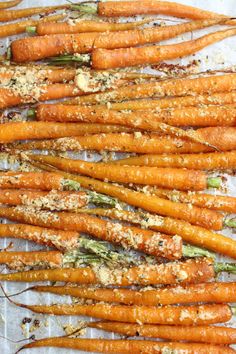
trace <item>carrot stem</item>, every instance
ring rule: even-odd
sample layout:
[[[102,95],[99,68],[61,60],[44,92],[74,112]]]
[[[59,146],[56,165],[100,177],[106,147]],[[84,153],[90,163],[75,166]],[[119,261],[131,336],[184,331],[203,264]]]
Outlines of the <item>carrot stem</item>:
[[[224,221],[224,225],[230,228],[236,228],[236,218],[231,218],[233,219],[227,219]]]
[[[228,272],[232,274],[236,274],[236,264],[232,263],[214,263],[214,267],[215,273]]]
[[[77,54],[75,55],[63,55],[55,57],[53,57],[48,60],[50,62],[48,63],[53,63],[53,65],[61,65],[70,63],[74,62],[78,63],[82,65],[85,64],[89,64],[91,59],[90,55],[86,54]]]
[[[222,183],[222,179],[219,177],[209,177],[208,176],[207,183],[208,188],[215,188],[219,189],[220,188]]]

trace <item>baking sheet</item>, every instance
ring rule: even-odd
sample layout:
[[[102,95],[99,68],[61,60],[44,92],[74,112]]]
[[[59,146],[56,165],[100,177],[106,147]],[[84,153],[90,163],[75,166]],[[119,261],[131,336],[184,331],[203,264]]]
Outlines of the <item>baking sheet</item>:
[[[0,299],[0,335],[16,341],[23,338],[35,334],[36,338],[63,335],[63,325],[69,323],[76,325],[78,321],[85,320],[81,317],[59,317],[38,315],[17,307],[7,301]],[[236,37],[232,37],[205,49],[193,56],[181,60],[171,61],[174,63],[186,64],[195,59],[201,59],[199,70],[204,71],[210,69],[218,69],[236,64]],[[175,1],[213,11],[230,15],[231,17],[236,16],[235,4],[235,0],[175,0]],[[52,303],[69,301],[66,297],[62,298],[57,296],[52,296],[48,294],[35,294],[30,292],[17,297],[17,301],[28,304],[39,303]],[[4,241],[0,240],[0,248],[5,248],[12,240],[14,245],[12,250],[24,250],[28,251],[42,248],[31,243],[20,240],[14,240],[8,239]],[[61,0],[28,1],[24,0],[18,8],[52,5],[65,3]],[[13,354],[19,348],[20,344],[16,344],[0,338],[0,347],[3,354]],[[33,352],[42,354],[69,353],[76,353],[73,351],[63,349],[41,348],[32,350],[25,351],[26,354]],[[176,39],[167,41],[167,43],[187,40],[215,30],[215,28],[209,28],[211,29],[198,31],[193,34],[181,35]],[[107,333],[88,328],[84,337],[93,338],[101,336],[105,338],[116,338],[113,334]],[[230,177],[226,175],[228,191],[232,195],[236,196],[236,177]],[[8,294],[14,293],[26,287],[26,284],[10,284],[3,284]],[[23,335],[21,325],[23,317],[29,317],[33,319],[28,328],[26,325]],[[40,319],[41,326],[38,330],[31,332],[29,330],[34,319]],[[0,51],[4,52],[10,42],[8,38],[7,40],[0,40]],[[85,152],[81,155],[85,160],[90,160],[98,157]],[[228,276],[227,274],[218,278],[224,280],[236,280],[236,276]],[[236,238],[236,235],[230,234],[229,230],[224,230],[223,234]],[[230,321],[227,325],[236,327],[236,321]],[[0,168],[7,167],[6,163],[1,162]],[[220,261],[227,259],[219,256]],[[15,38],[11,36],[11,41]]]

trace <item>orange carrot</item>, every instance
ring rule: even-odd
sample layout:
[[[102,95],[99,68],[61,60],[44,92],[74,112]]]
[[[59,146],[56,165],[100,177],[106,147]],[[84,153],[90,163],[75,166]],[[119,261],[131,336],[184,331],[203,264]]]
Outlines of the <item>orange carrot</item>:
[[[55,21],[63,19],[65,17],[62,15],[54,15],[56,16],[52,16],[46,17],[41,20],[28,20],[10,24],[8,24],[0,26],[0,38],[1,38],[18,34],[26,32],[26,28],[29,26],[35,26],[43,22],[44,23],[52,21]]]
[[[143,227],[173,235],[177,234],[181,235],[182,239],[187,242],[195,244],[199,246],[204,247],[213,251],[227,255],[233,258],[236,258],[236,244],[234,240],[223,235],[212,232],[211,231],[201,227],[192,225],[188,222],[167,217],[161,217],[158,215],[154,215],[146,213],[134,212],[112,209],[91,209],[85,210],[82,212],[96,215],[103,216],[132,223],[141,225]],[[149,194],[150,202],[155,196]],[[225,221],[226,225],[227,221]]]
[[[106,320],[116,321],[120,322],[124,321],[130,323],[164,324],[177,325],[183,325],[187,326],[194,325],[203,325],[228,322],[232,318],[233,314],[229,305],[223,304],[196,305],[188,306],[165,306],[161,307],[151,306],[137,306],[133,305],[129,306],[121,305],[115,305],[100,303],[89,305],[72,304],[34,305],[27,305],[16,303],[19,306],[33,311],[31,312],[55,315],[69,315],[76,316],[81,315],[98,318]]]
[[[180,96],[191,95],[195,96],[201,94],[210,94],[235,90],[236,88],[236,74],[227,74],[225,75],[214,75],[206,77],[200,77],[191,79],[187,78],[176,79],[145,83],[138,84],[131,87],[124,87],[104,93],[97,93],[86,96],[76,98],[76,99],[65,103],[76,104],[97,104],[109,102],[124,101],[131,99],[172,96]]]
[[[206,344],[190,343],[178,343],[160,342],[144,340],[121,340],[95,339],[58,337],[52,337],[34,341],[23,346],[18,352],[24,349],[42,347],[57,347],[61,348],[94,352],[114,354],[120,353],[127,354],[133,353],[134,354],[143,353],[154,354],[159,354],[163,353],[163,350],[174,351],[181,351],[187,354],[191,354],[195,353],[202,354],[208,353],[209,354],[232,354],[235,352],[232,348]]]
[[[0,5],[0,9],[4,9],[16,6],[22,2],[22,0],[11,0],[13,1],[9,1],[1,2]]]
[[[58,23],[57,22],[50,24],[41,23],[36,26],[36,33],[41,36],[45,35],[58,34],[79,33],[84,32],[96,32],[119,31],[125,31],[130,30],[143,25],[147,23],[151,22],[151,19],[147,19],[139,21],[125,23],[109,22],[100,21],[84,20],[75,21],[71,20],[70,23],[66,22],[62,22]]]
[[[67,151],[94,150],[99,151],[106,150],[110,151],[131,152],[139,153],[143,154],[184,153],[205,152],[213,150],[210,146],[203,145],[199,143],[191,142],[186,139],[181,139],[176,137],[159,135],[157,134],[137,132],[133,134],[124,133],[120,134],[110,133],[67,138],[26,142],[5,146],[6,150],[10,149],[23,150],[44,150]],[[203,141],[207,141],[211,145],[222,151],[232,150],[236,150],[236,128],[232,127],[214,127],[210,128],[205,128],[197,130],[197,133]],[[122,164],[135,164],[135,161],[144,163],[144,157],[135,157],[113,161],[113,163]],[[191,155],[203,157],[206,155]],[[219,131],[221,135],[218,135]],[[181,156],[185,155],[177,155]]]
[[[215,32],[201,37],[197,39],[176,44],[157,46],[134,47],[108,50],[110,49],[94,49],[91,57],[93,69],[110,69],[114,68],[135,66],[139,65],[152,64],[167,60],[188,56],[195,53],[204,48],[212,44],[220,41],[226,38],[236,35],[236,28]]]
[[[74,183],[74,182],[64,178],[57,173],[45,172],[13,172],[9,171],[7,172],[0,172],[0,188],[8,189],[13,188],[17,188],[36,189],[48,191],[53,190],[63,190],[70,189],[72,190],[74,185],[74,189],[79,189],[79,184]]]
[[[96,301],[100,301],[130,305],[143,305],[152,306],[161,305],[182,304],[204,302],[217,303],[232,302],[236,302],[236,283],[231,282],[227,283],[216,282],[212,283],[192,284],[183,286],[168,287],[156,289],[144,288],[140,290],[124,289],[115,289],[107,288],[68,286],[35,286],[28,289],[39,292],[47,292],[59,295],[68,295],[85,299],[91,299]]]
[[[168,26],[161,28],[154,28],[139,30],[121,31],[101,34],[97,32],[92,32],[75,34],[70,32],[63,34],[54,34],[41,37],[36,37],[20,39],[13,41],[11,45],[13,60],[17,62],[23,62],[39,60],[44,58],[57,56],[58,55],[80,53],[92,53],[94,48],[106,48],[108,49],[128,47],[149,43],[159,42],[165,39],[172,38],[179,34],[225,22],[225,19],[217,18],[217,19],[198,21],[181,24],[174,26]],[[92,65],[95,67],[97,66],[95,61]]]
[[[44,245],[51,246],[63,251],[67,251],[72,249],[78,247],[78,243],[79,235],[77,232],[71,231],[66,231],[53,229],[45,228],[24,224],[0,224],[0,237],[9,237],[20,238],[35,242]]]
[[[155,265],[142,265],[134,267],[119,269],[113,269],[105,267],[92,268],[88,267],[82,268],[73,268],[55,269],[39,270],[11,273],[6,274],[0,273],[0,281],[32,282],[47,281],[59,281],[69,283],[94,284],[127,286],[130,285],[147,285],[170,284],[178,284],[199,283],[211,280],[218,272],[218,268],[215,268],[212,259],[204,258],[196,258],[181,262],[172,262]]]
[[[15,20],[21,18],[32,16],[40,14],[45,14],[58,10],[65,9],[69,7],[69,5],[56,5],[58,6],[39,7],[29,8],[14,10],[0,11],[0,22],[6,22]]]
[[[0,254],[0,264],[5,264],[10,268],[15,269],[24,267],[28,266],[33,267],[37,266],[54,268],[55,267],[61,267],[63,263],[63,256],[61,252],[57,251],[44,251],[46,252],[41,251],[19,252],[12,252],[2,251]]]
[[[230,213],[236,213],[236,198],[228,196],[214,195],[202,193],[189,193],[177,191],[170,191],[170,190],[151,188],[150,192],[160,197],[169,199],[173,201],[177,201],[183,203],[190,203],[194,205],[220,211],[224,211]]]
[[[161,167],[184,168],[192,169],[197,170],[217,170],[236,169],[236,151],[231,151],[229,152],[219,152],[200,154],[184,154],[180,155],[176,154],[170,155],[145,155],[137,157],[133,157],[122,160],[115,161],[115,164],[127,166],[127,165],[134,166],[140,166]]]
[[[137,336],[153,338],[158,338],[176,341],[180,341],[199,342],[217,344],[221,345],[224,344],[234,344],[236,341],[236,329],[232,328],[215,326],[193,326],[189,327],[183,326],[157,325],[142,325],[125,323],[100,321],[98,322],[90,322],[87,327],[99,329],[115,333],[129,337]]]
[[[159,198],[156,196],[150,196],[144,193],[134,191],[123,187],[82,176],[70,174],[56,169],[57,172],[62,174],[63,176],[79,182],[85,188],[92,189],[119,199],[122,201],[137,207],[162,215],[167,215],[179,219],[185,220],[193,224],[200,225],[204,227],[219,230],[228,225],[226,220],[225,220],[217,213],[212,214],[212,211],[205,209],[201,209],[193,206],[190,208],[181,203],[175,203]],[[48,170],[55,170],[49,166],[60,167],[66,171],[65,167],[57,165],[58,160],[52,159],[50,156],[50,165],[47,166],[48,160],[44,160],[45,165],[40,164],[40,168]],[[232,253],[235,257],[235,250],[232,250]],[[227,249],[229,251],[233,245]],[[33,159],[29,160],[34,163]]]
[[[182,243],[181,238],[177,236],[173,238],[163,234],[155,233],[149,230],[143,230],[140,228],[127,226],[114,223],[86,214],[62,213],[54,213],[42,211],[43,210],[37,211],[31,208],[26,208],[27,212],[27,216],[24,212],[24,209],[19,209],[19,206],[15,211],[8,208],[0,208],[0,214],[7,216],[11,219],[16,217],[21,223],[23,221],[38,226],[48,227],[61,230],[82,232],[87,233],[97,238],[117,244],[129,249],[135,249],[157,257],[161,256],[170,259],[177,259],[182,257]]]
[[[95,124],[84,124],[78,123],[74,124],[47,122],[13,122],[11,123],[5,123],[1,125],[0,136],[0,143],[4,143],[16,141],[16,140],[33,139],[54,138],[58,137],[75,136],[87,134],[113,132],[125,132],[130,130],[125,127],[113,125]]]
[[[92,177],[103,180],[106,179],[114,182],[156,185],[168,188],[174,188],[182,190],[202,190],[211,186],[211,179],[203,172],[191,170],[177,169],[165,168],[165,169],[141,166],[141,167],[123,165],[122,168],[120,166],[112,164],[88,162],[80,160],[75,160],[50,156],[38,155],[30,155],[31,159],[45,163],[52,164],[57,167],[65,170],[69,172],[73,172],[86,175]]]
[[[210,126],[234,126],[236,121],[236,108],[234,107],[209,106],[199,107],[191,107],[168,109],[161,111],[162,112],[151,110],[129,112],[131,111],[116,111],[103,108],[81,107],[76,105],[50,104],[42,104],[37,107],[37,119],[42,120],[49,120],[66,122],[84,122],[110,124],[120,124],[129,126],[134,128],[155,131],[160,131],[161,124],[168,124],[174,126],[201,126],[205,127]]]

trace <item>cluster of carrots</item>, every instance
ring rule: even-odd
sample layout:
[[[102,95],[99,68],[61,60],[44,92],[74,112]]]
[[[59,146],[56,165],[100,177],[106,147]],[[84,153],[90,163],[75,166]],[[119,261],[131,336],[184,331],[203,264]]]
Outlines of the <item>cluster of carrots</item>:
[[[116,333],[126,339],[94,339],[73,337],[77,332],[68,335],[35,340],[19,349],[53,347],[103,353],[236,353],[231,345],[236,344],[236,329],[222,325],[231,320],[236,313],[236,282],[224,282],[216,280],[219,273],[236,273],[236,263],[216,261],[217,254],[236,259],[236,240],[219,232],[227,228],[236,228],[236,219],[230,215],[236,213],[236,198],[226,194],[208,193],[204,190],[223,190],[225,182],[222,172],[231,173],[236,167],[236,75],[235,71],[166,77],[137,70],[130,71],[129,67],[150,65],[167,60],[191,55],[208,46],[236,34],[236,20],[227,16],[172,2],[155,0],[91,2],[22,9],[8,9],[22,3],[18,0],[0,3],[0,30],[1,38],[26,32],[27,36],[12,41],[0,67],[0,110],[4,110],[15,106],[19,109],[27,107],[27,118],[22,114],[17,121],[2,123],[0,130],[1,152],[18,163],[18,169],[0,171],[0,218],[7,219],[8,223],[0,223],[0,237],[27,240],[48,248],[40,251],[20,251],[0,250],[0,263],[13,271],[0,273],[0,281],[19,282],[61,282],[65,285],[33,285],[20,292],[40,292],[80,298],[79,303],[29,305],[17,302],[2,289],[4,297],[13,305],[39,314],[85,316],[101,320],[86,322],[86,327]],[[86,150],[98,152],[104,151],[133,154],[119,159],[109,158],[103,162],[91,162],[59,154]],[[155,26],[153,17],[124,23],[119,17],[160,14],[189,20],[175,25]],[[213,26],[228,26],[196,39],[176,44],[156,45],[158,42]],[[53,14],[40,19],[30,19],[39,14]],[[70,15],[73,10],[79,11],[79,17]],[[145,338],[140,340],[126,338],[139,336]],[[54,152],[46,155],[38,151]],[[52,103],[42,101],[59,100]]]

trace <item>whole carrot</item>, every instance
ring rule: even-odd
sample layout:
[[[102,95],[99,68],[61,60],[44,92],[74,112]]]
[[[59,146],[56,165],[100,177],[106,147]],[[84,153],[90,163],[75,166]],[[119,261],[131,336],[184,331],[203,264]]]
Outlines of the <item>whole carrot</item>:
[[[216,326],[194,326],[189,327],[183,326],[157,325],[150,325],[144,324],[142,325],[125,323],[113,322],[97,321],[99,322],[90,322],[87,327],[93,328],[100,329],[105,331],[112,332],[122,335],[129,336],[137,336],[153,338],[158,338],[176,341],[201,342],[205,343],[220,344],[218,345],[227,344],[234,344],[236,340],[236,332],[235,328],[222,327]]]
[[[236,151],[230,151],[228,152],[219,152],[200,154],[184,154],[180,155],[176,154],[170,155],[145,155],[137,157],[133,157],[122,160],[115,161],[115,164],[121,165],[140,166],[163,167],[181,168],[185,168],[197,170],[219,170],[236,169]]]
[[[0,236],[1,238],[5,237],[9,237],[20,238],[35,242],[44,245],[54,247],[58,249],[63,251],[67,251],[78,247],[78,240],[80,236],[78,232],[72,231],[66,231],[46,228],[24,224],[0,224]]]
[[[76,338],[60,337],[55,337],[53,338],[46,338],[29,343],[23,346],[18,352],[24,349],[43,347],[55,347],[93,352],[95,351],[101,353],[121,353],[125,354],[132,353],[136,354],[140,353],[159,354],[163,353],[163,350],[173,351],[183,351],[187,354],[191,354],[195,353],[202,354],[206,352],[210,354],[232,354],[236,351],[228,347],[205,344],[191,343],[192,344],[184,343],[171,343],[165,342],[163,343],[154,341],[142,340],[119,340],[97,339]]]
[[[50,172],[15,172],[9,171],[7,172],[0,172],[0,188],[8,189],[15,188],[37,189],[45,191],[56,190],[68,190],[66,189],[75,190],[79,190],[79,184],[64,178],[60,175],[56,173]]]
[[[203,145],[199,143],[187,141],[187,139],[148,133],[137,132],[133,134],[124,133],[120,134],[116,133],[100,134],[68,138],[53,139],[37,141],[25,142],[3,147],[7,150],[42,150],[69,151],[92,150],[99,151],[106,150],[110,151],[131,152],[146,154],[151,154],[176,153],[174,154],[201,152],[206,152],[214,149],[209,146]],[[203,141],[207,141],[209,145],[214,146],[219,150],[223,151],[232,150],[236,150],[236,128],[232,127],[212,127],[210,128],[197,129],[197,133]],[[129,158],[112,161],[112,163],[121,164],[133,164],[148,160],[148,157],[143,157],[138,157]],[[202,155],[191,155],[204,158],[206,154]],[[187,155],[177,155],[180,156],[189,156]],[[221,134],[219,140],[219,131]],[[173,155],[165,155],[168,157]]]
[[[161,288],[158,289],[144,288],[140,290],[103,288],[92,287],[64,286],[35,286],[26,290],[31,290],[39,292],[47,292],[59,295],[68,295],[85,299],[91,299],[96,301],[100,301],[130,305],[143,305],[152,306],[161,305],[182,304],[204,302],[214,303],[235,302],[236,296],[236,283],[231,282],[227,283],[216,282],[212,283],[190,284],[183,286],[177,286]]]
[[[173,235],[180,234],[184,241],[195,244],[202,247],[205,247],[213,251],[227,255],[234,258],[236,253],[235,246],[235,240],[213,232],[205,228],[193,225],[188,222],[168,217],[163,217],[146,213],[134,212],[112,209],[91,209],[82,211],[86,213],[108,217],[140,225],[143,227]],[[153,194],[150,198],[150,204],[153,197]],[[229,221],[225,221],[229,226]]]
[[[101,267],[101,266],[93,268],[89,267],[74,269],[76,268],[53,269],[28,271],[4,274],[0,273],[0,281],[6,281],[28,282],[51,281],[59,281],[72,283],[91,284],[116,285],[122,286],[135,285],[179,284],[199,283],[211,280],[218,272],[225,271],[232,268],[235,272],[235,265],[231,265],[223,264],[214,264],[212,259],[204,258],[196,258],[185,261],[176,263],[176,262],[165,263],[157,265],[147,265],[147,264],[134,267],[120,269],[119,268],[115,270],[107,267]]]
[[[5,123],[1,125],[0,136],[0,143],[14,142],[18,140],[33,139],[54,138],[58,137],[75,136],[87,134],[113,132],[118,132],[131,131],[126,127],[114,125],[94,124],[85,124],[81,123],[69,124],[65,123],[45,122],[12,122],[10,123]]]
[[[223,304],[196,305],[188,306],[164,306],[160,307],[152,306],[137,306],[133,305],[129,306],[121,305],[115,305],[99,303],[90,305],[71,304],[35,305],[28,305],[17,303],[15,304],[19,306],[32,311],[31,312],[55,315],[69,315],[76,316],[81,315],[98,318],[106,320],[116,321],[120,322],[124,321],[130,323],[164,324],[177,325],[183,325],[187,326],[194,325],[203,325],[228,322],[233,317],[233,313],[229,305]]]
[[[191,170],[186,170],[166,168],[164,169],[152,167],[139,167],[127,166],[125,165],[121,167],[114,164],[98,163],[88,162],[80,160],[75,160],[50,156],[38,155],[30,155],[30,159],[53,165],[58,168],[63,169],[69,172],[73,172],[82,174],[102,180],[106,179],[114,182],[144,184],[164,186],[167,188],[174,188],[182,190],[202,190],[212,186],[213,181],[203,172]]]
[[[12,218],[21,222],[23,221],[38,226],[48,227],[61,230],[82,232],[90,234],[97,238],[117,244],[129,249],[135,249],[157,257],[160,256],[169,259],[176,259],[181,258],[183,252],[181,238],[177,236],[172,238],[172,237],[162,234],[155,233],[149,230],[143,230],[140,228],[127,226],[114,223],[85,214],[63,213],[53,213],[42,211],[43,210],[37,211],[31,207],[27,208],[27,216],[22,209],[22,212],[18,206],[18,210],[12,210],[8,208],[1,208],[0,211],[1,216],[5,215],[5,217]]]
[[[13,60],[17,62],[25,62],[38,60],[49,57],[54,57],[58,55],[80,53],[92,53],[94,48],[117,48],[130,47],[150,43],[158,42],[165,39],[173,38],[179,34],[225,22],[226,19],[218,18],[216,19],[199,21],[180,24],[173,26],[167,26],[160,29],[155,27],[150,29],[111,32],[100,34],[96,32],[92,32],[75,34],[69,32],[65,34],[54,34],[41,37],[26,38],[13,41],[11,45]],[[96,59],[94,60],[92,55],[92,66],[97,67]],[[219,39],[215,39],[217,42]]]
[[[214,195],[203,193],[191,193],[176,191],[172,191],[163,189],[159,189],[153,188],[149,192],[160,197],[169,199],[173,201],[178,201],[184,203],[190,203],[194,205],[220,211],[224,211],[230,213],[236,213],[236,198],[228,196]]]
[[[15,0],[11,1],[5,1],[0,3],[0,9],[4,9],[16,6],[22,2],[22,0]]]
[[[227,74],[225,75],[213,75],[206,77],[200,77],[191,79],[187,78],[167,80],[158,82],[141,83],[130,87],[124,87],[105,93],[97,93],[77,98],[70,102],[65,103],[78,104],[93,104],[124,101],[131,99],[172,96],[177,96],[206,94],[210,94],[236,90],[236,74]]]

